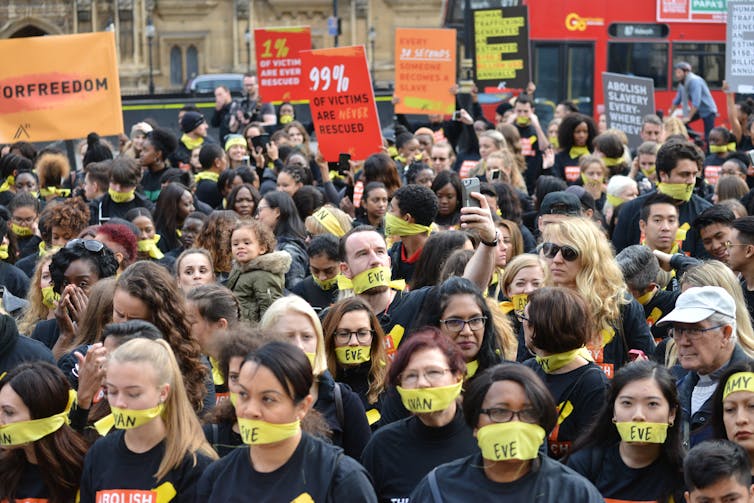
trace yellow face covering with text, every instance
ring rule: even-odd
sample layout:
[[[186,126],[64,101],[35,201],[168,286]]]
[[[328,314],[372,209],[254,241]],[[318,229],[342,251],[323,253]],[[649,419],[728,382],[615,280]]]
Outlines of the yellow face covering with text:
[[[74,390],[69,390],[69,401],[64,411],[49,417],[32,420],[22,421],[7,424],[0,426],[0,446],[7,447],[17,446],[37,441],[46,436],[51,434],[60,429],[63,425],[68,423],[68,416],[71,408],[76,398],[76,394]]]
[[[462,380],[457,383],[449,386],[407,389],[400,386],[396,386],[402,402],[405,408],[411,412],[416,413],[427,413],[441,411],[447,409],[456,399],[460,395],[462,386]]]
[[[162,259],[164,255],[157,245],[160,239],[160,235],[155,234],[153,238],[140,240],[137,243],[138,251],[143,253],[147,253],[149,257],[153,259],[158,260]]]
[[[128,202],[132,201],[135,197],[135,189],[125,192],[119,192],[112,189],[108,189],[108,193],[112,201],[119,204]]]
[[[20,237],[27,237],[33,235],[33,230],[30,228],[25,226],[21,226],[11,222],[11,229],[14,234]]]
[[[364,363],[370,361],[371,357],[371,346],[364,346],[360,345],[358,346],[348,346],[336,347],[335,350],[337,360],[342,364],[347,365],[352,365]]]
[[[545,437],[545,430],[540,426],[536,424],[525,423],[520,421],[511,421],[504,423],[494,423],[481,427],[477,432],[477,441],[484,458],[491,461],[522,460],[535,459]]]
[[[301,430],[300,421],[284,424],[269,423],[265,421],[241,418],[239,417],[238,422],[240,433],[244,444],[251,445],[260,445],[274,443],[287,439],[295,435]]]
[[[693,194],[694,184],[668,183],[659,182],[657,186],[658,191],[675,199],[681,201],[688,202],[691,198]]]
[[[668,423],[632,422],[617,422],[616,427],[623,442],[648,443],[653,443],[660,444],[664,443],[667,436]]]
[[[164,403],[149,409],[138,410],[128,409],[123,409],[111,406],[111,409],[114,421],[113,426],[117,429],[129,429],[136,428],[145,424],[160,416],[164,409]]]
[[[386,236],[409,236],[425,234],[429,235],[431,231],[431,227],[414,223],[410,223],[390,213],[385,213],[385,232]]]
[[[554,372],[563,367],[571,363],[579,354],[582,348],[578,348],[573,350],[561,353],[549,355],[550,356],[536,356],[535,358],[538,364],[541,366],[545,373],[549,373]]]
[[[344,276],[338,276],[338,286],[340,290],[350,289],[354,289],[354,294],[358,295],[372,288],[383,286],[387,286],[396,290],[401,290],[405,289],[405,280],[391,280],[391,271],[390,267],[377,267],[364,271],[353,278],[349,279]]]

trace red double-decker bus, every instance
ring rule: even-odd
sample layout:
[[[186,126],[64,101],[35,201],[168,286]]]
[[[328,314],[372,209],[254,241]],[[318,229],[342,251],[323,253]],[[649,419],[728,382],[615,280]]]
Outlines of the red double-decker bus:
[[[717,103],[720,114],[717,122],[722,123],[726,120],[725,98],[721,90],[725,72],[726,0],[469,0],[472,9],[489,9],[522,5],[528,5],[531,79],[536,83],[537,110],[545,121],[559,101],[570,100],[576,103],[582,112],[598,117],[604,104],[601,73],[605,71],[651,78],[654,82],[657,109],[667,110],[676,92],[673,80],[673,65],[679,61],[687,61],[707,82]],[[462,43],[464,39],[464,0],[446,0],[444,13],[446,26],[457,28]]]

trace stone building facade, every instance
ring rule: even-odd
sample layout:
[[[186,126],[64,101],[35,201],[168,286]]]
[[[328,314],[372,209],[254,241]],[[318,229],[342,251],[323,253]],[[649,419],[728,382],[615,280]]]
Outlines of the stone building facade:
[[[0,3],[0,38],[65,34],[109,30],[115,31],[122,90],[123,94],[143,94],[147,92],[149,75],[149,43],[146,27],[149,20],[156,30],[151,45],[154,81],[157,92],[179,91],[193,74],[242,72],[255,67],[254,58],[255,50],[253,36],[247,37],[247,31],[262,27],[310,25],[314,48],[332,47],[335,39],[328,35],[327,22],[336,1],[342,29],[338,45],[364,45],[377,82],[384,82],[393,80],[394,32],[395,27],[440,27],[444,5],[442,0],[124,0],[12,0]]]

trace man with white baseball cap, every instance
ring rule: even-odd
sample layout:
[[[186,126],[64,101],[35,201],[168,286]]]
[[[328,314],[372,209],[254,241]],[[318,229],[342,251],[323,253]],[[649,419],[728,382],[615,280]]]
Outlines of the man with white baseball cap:
[[[730,364],[750,360],[736,342],[736,304],[731,295],[723,288],[714,286],[690,288],[679,295],[674,309],[656,325],[672,324],[671,335],[677,349],[679,363],[687,373],[678,383],[678,391],[682,412],[684,443],[689,447],[712,437],[712,429],[709,423],[712,412],[712,397],[718,384],[720,376]]]

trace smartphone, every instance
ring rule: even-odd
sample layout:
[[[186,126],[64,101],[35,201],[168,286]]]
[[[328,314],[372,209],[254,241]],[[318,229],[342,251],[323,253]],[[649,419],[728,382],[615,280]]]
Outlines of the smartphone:
[[[747,151],[747,156],[748,154],[749,160],[751,165],[754,165],[754,149]]]
[[[269,134],[265,133],[260,135],[252,138],[252,143],[255,149],[262,149],[263,151],[270,140]]]
[[[351,155],[347,153],[340,153],[338,163],[338,172],[341,174],[345,174],[349,173],[351,169],[350,165]]]
[[[461,118],[461,114],[460,110],[455,110],[457,111],[454,111],[452,118],[455,121],[459,121]]]
[[[490,169],[488,172],[488,177],[489,181],[496,181],[500,179],[501,178],[502,170],[498,169]]]
[[[473,192],[480,192],[480,183],[479,179],[475,177],[471,177],[462,180],[463,188],[463,195],[462,193],[464,207],[480,207],[480,204],[478,200],[469,195]]]

